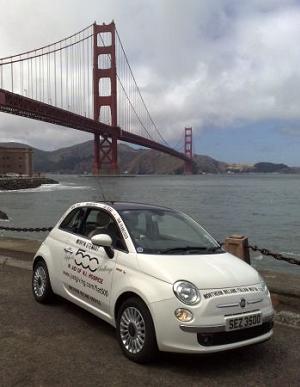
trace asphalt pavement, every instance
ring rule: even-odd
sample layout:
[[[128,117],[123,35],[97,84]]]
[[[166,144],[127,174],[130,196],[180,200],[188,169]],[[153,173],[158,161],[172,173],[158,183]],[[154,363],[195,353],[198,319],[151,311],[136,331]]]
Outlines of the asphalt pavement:
[[[34,301],[31,292],[31,271],[2,264],[0,268],[0,386],[136,386],[296,386],[300,386],[300,374],[299,370],[300,358],[300,329],[277,324],[275,324],[274,335],[271,340],[262,344],[229,352],[210,355],[195,355],[161,354],[153,364],[139,365],[129,361],[122,354],[115,337],[115,331],[111,326],[72,304],[59,298],[52,305],[41,305]]]

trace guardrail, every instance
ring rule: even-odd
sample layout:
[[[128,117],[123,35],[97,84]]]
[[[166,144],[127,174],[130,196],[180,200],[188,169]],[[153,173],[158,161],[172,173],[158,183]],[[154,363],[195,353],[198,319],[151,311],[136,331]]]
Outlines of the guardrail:
[[[255,245],[249,245],[247,237],[240,235],[233,235],[225,239],[224,243],[221,243],[225,250],[240,258],[250,264],[250,254],[249,250],[260,252],[262,255],[271,257],[277,260],[284,261],[290,264],[300,265],[300,258],[298,259],[290,257],[285,256],[280,253],[275,253],[268,249],[264,248],[260,248]]]
[[[49,232],[54,228],[52,227],[43,227],[37,228],[39,227],[33,228],[26,228],[12,227],[0,226],[0,230],[8,231],[23,232]]]
[[[218,243],[227,251],[240,258],[249,264],[251,264],[250,258],[250,254],[249,250],[262,253],[262,255],[271,257],[277,260],[284,261],[290,264],[300,265],[300,259],[285,256],[280,253],[275,253],[268,249],[264,248],[260,248],[255,245],[249,245],[247,237],[240,235],[233,235],[226,238],[224,243],[220,242]],[[53,227],[44,227],[26,228],[14,227],[0,226],[0,230],[8,231],[21,232],[50,232]]]

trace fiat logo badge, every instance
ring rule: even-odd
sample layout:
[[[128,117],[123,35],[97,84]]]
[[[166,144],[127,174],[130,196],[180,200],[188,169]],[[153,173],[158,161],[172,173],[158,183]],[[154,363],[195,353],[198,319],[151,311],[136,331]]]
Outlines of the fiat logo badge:
[[[240,302],[240,307],[243,308],[246,306],[246,301],[243,297]]]

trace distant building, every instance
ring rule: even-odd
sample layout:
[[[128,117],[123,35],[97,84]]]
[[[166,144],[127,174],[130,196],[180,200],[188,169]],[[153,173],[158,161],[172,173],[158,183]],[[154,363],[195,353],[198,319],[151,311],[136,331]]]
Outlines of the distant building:
[[[0,175],[12,174],[32,176],[32,148],[16,148],[0,147]]]
[[[253,165],[246,164],[242,164],[234,163],[232,164],[228,164],[226,167],[227,172],[230,173],[234,173],[251,172],[253,169]]]

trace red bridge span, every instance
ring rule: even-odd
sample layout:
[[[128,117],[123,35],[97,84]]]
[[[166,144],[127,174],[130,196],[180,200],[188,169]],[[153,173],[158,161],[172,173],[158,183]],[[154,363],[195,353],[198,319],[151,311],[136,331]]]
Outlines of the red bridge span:
[[[37,49],[0,59],[0,111],[75,129],[93,134],[94,138],[94,153],[93,174],[107,173],[118,174],[118,140],[157,150],[183,160],[185,164],[185,173],[192,173],[192,128],[185,128],[184,145],[183,152],[170,146],[156,125],[149,112],[136,81],[114,22],[110,24],[91,25],[75,34],[59,41]]]

